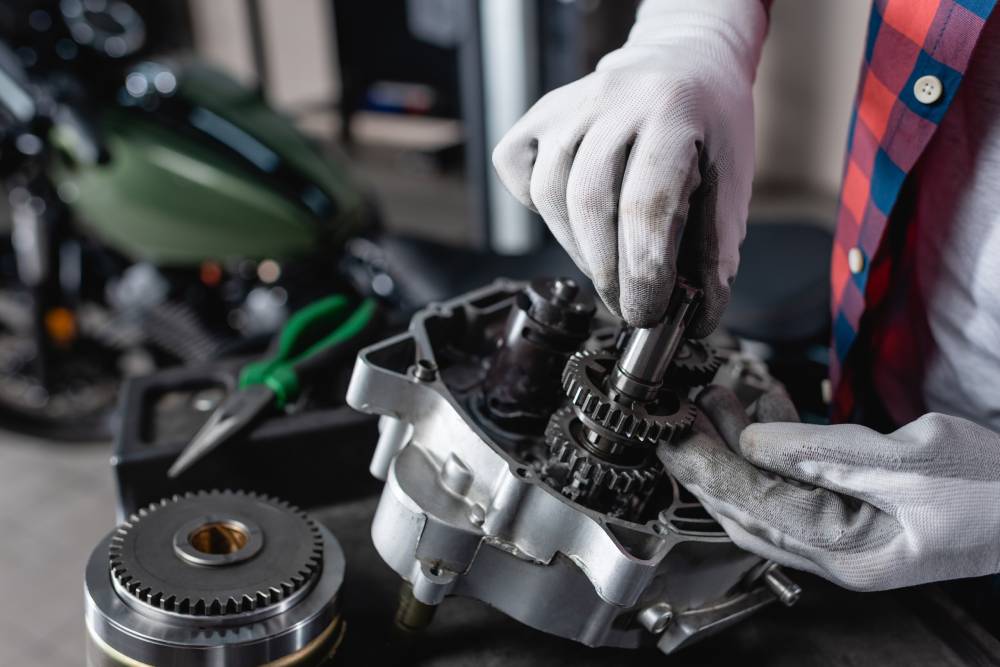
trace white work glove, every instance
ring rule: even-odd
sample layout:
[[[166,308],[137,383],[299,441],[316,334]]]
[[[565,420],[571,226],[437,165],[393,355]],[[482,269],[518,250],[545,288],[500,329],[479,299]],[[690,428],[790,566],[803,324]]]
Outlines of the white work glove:
[[[728,301],[730,285],[738,267],[754,168],[752,84],[768,20],[761,0],[645,0],[626,44],[603,58],[594,73],[545,95],[518,121],[493,151],[493,163],[502,182],[518,201],[539,213],[611,310],[636,327],[655,325],[664,315],[678,271],[705,292],[701,311],[690,331],[701,338],[714,330]]]
[[[777,421],[797,418],[785,394],[766,395],[758,402],[757,423],[751,425],[735,396],[719,386],[706,390],[698,401],[702,414],[694,432],[679,443],[660,445],[657,453],[667,468],[703,505],[739,547],[782,564],[822,576],[849,589],[873,591],[1000,572],[1000,436],[965,419],[930,413],[886,436],[859,425],[820,426]]]

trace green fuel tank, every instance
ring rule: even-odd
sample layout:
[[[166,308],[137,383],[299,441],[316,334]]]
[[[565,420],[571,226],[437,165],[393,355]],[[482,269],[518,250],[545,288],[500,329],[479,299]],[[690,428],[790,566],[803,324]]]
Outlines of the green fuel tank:
[[[86,159],[81,134],[57,126],[53,143],[58,146],[50,174],[83,229],[129,259],[175,267],[194,266],[206,260],[259,259],[290,259],[325,252],[336,253],[344,240],[361,232],[370,222],[365,196],[341,159],[320,148],[298,130],[291,121],[273,110],[258,92],[209,67],[194,63],[174,68],[146,62],[130,71],[115,103],[95,114],[96,136],[101,159]]]

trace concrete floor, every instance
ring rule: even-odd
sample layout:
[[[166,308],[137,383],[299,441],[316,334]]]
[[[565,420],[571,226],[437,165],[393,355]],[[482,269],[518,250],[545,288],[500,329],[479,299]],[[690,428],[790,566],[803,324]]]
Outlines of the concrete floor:
[[[78,667],[84,663],[83,577],[85,562],[94,546],[114,526],[114,498],[109,460],[110,444],[56,444],[0,430],[0,614],[0,665],[54,667],[70,666]]]

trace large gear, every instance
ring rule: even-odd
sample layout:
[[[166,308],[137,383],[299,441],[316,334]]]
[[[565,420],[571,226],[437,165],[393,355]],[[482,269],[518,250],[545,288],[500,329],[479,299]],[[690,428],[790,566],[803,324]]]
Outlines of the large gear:
[[[603,387],[616,362],[616,358],[613,354],[584,350],[574,354],[564,368],[562,379],[564,391],[577,412],[595,426],[623,439],[649,445],[662,441],[669,441],[675,434],[684,430],[694,421],[694,408],[686,398],[669,393],[669,400],[660,400],[645,404],[634,402],[628,405],[613,401]]]
[[[668,374],[669,381],[682,386],[700,386],[708,383],[713,379],[723,360],[713,347],[701,340],[686,339],[680,346],[672,361]]]
[[[214,490],[177,496],[154,503],[134,514],[113,533],[108,550],[110,569],[116,588],[141,604],[180,615],[215,616],[261,612],[309,588],[323,565],[323,538],[319,526],[308,515],[287,503],[252,493]]]
[[[640,494],[648,490],[655,482],[661,471],[658,465],[648,465],[645,461],[637,465],[620,465],[602,459],[593,454],[576,442],[573,426],[576,415],[571,406],[564,406],[554,413],[545,430],[546,443],[549,449],[549,464],[562,464],[568,467],[568,478],[578,480],[588,486],[601,487],[620,494]]]

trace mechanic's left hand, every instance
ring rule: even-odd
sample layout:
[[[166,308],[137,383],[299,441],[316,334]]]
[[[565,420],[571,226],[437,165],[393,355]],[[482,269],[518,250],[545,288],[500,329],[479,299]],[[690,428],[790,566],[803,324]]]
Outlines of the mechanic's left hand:
[[[767,394],[758,401],[757,423],[751,424],[735,395],[720,387],[710,387],[697,399],[701,412],[694,431],[679,443],[661,445],[656,452],[670,472],[697,497],[738,546],[782,564],[814,573],[855,590],[882,590],[940,580],[1000,573],[1000,436],[969,421],[932,412],[886,436],[858,425],[817,426],[798,423],[794,409],[784,392]]]

